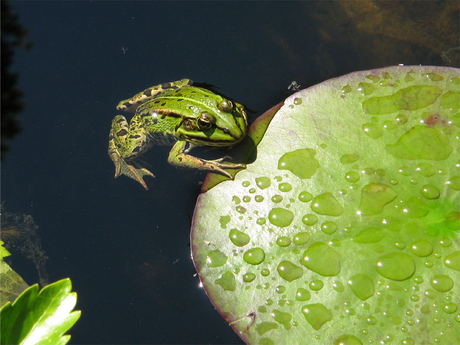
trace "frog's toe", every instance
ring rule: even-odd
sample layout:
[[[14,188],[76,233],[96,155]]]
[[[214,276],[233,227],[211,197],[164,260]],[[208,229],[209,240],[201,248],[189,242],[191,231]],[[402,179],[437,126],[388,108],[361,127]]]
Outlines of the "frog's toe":
[[[148,187],[143,179],[143,176],[147,176],[156,177],[148,169],[144,168],[138,164],[134,163],[134,165],[127,163],[123,158],[118,155],[110,155],[113,161],[115,166],[115,179],[121,175],[125,175],[137,181],[148,191]]]
[[[132,178],[137,181],[147,190],[148,190],[148,188],[143,178],[143,176],[147,176],[156,177],[150,171],[145,168],[139,167],[134,167],[133,165],[127,164],[126,165],[126,166],[128,170],[122,173]]]

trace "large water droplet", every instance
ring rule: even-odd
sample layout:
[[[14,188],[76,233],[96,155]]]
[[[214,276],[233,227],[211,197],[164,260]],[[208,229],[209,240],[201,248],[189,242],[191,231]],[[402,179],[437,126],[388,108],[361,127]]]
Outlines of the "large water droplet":
[[[234,276],[233,273],[229,272],[225,272],[220,278],[214,281],[215,284],[219,285],[226,291],[235,291],[236,289],[236,281]]]
[[[298,197],[300,201],[304,202],[308,202],[311,201],[312,197],[313,197],[311,193],[304,191],[300,193]]]
[[[340,255],[333,249],[328,245],[322,242],[315,242],[305,251],[301,260],[300,259],[300,263],[311,270],[323,276],[334,276],[340,273],[341,268],[340,263]]]
[[[312,149],[299,149],[285,154],[279,159],[278,166],[278,170],[289,170],[298,177],[302,179],[308,179],[312,177],[320,166],[319,162],[315,159],[316,151]]]
[[[423,186],[421,190],[422,195],[427,199],[435,199],[439,198],[440,194],[440,192],[438,188],[432,185],[428,184],[427,184]]]
[[[382,230],[378,228],[372,227],[362,231],[355,236],[353,237],[353,241],[357,242],[358,243],[376,243],[380,241],[384,236],[385,235],[383,230]]]
[[[454,176],[450,178],[446,182],[447,185],[454,190],[459,191],[460,189],[460,176]]]
[[[349,279],[347,282],[350,288],[357,297],[363,301],[373,296],[375,292],[375,287],[373,282],[371,278],[364,274],[357,274]]]
[[[460,251],[456,251],[446,256],[444,262],[446,266],[447,267],[454,270],[460,271]]]
[[[302,217],[302,221],[305,225],[310,226],[311,226],[317,223],[318,219],[318,217],[316,215],[312,214],[308,214]]]
[[[277,270],[280,276],[284,279],[290,282],[301,277],[303,275],[303,271],[301,267],[297,266],[291,262],[284,260],[286,261],[281,261],[277,268]]]
[[[271,314],[271,315],[276,321],[284,326],[286,330],[289,330],[291,327],[290,320],[291,322],[292,316],[292,315],[288,313],[285,313],[275,309]]]
[[[265,258],[265,252],[260,248],[252,248],[245,252],[243,256],[244,261],[248,263],[253,265],[257,265],[263,262]]]
[[[277,245],[281,247],[286,247],[290,245],[291,244],[291,240],[290,238],[285,236],[280,236],[282,237],[278,237],[276,241]]]
[[[377,97],[372,97],[364,101],[362,105],[364,112],[374,115],[382,115],[391,113],[402,110],[415,110],[424,108],[434,103],[441,94],[443,90],[437,86],[425,85],[414,85],[399,90],[393,95]]]
[[[358,159],[359,161],[359,155],[355,154],[349,154],[341,156],[340,160],[341,164],[350,164],[356,162]]]
[[[367,96],[372,94],[376,89],[374,85],[372,83],[368,83],[360,82],[358,85],[358,91],[360,91],[363,96]]]
[[[227,224],[231,221],[231,217],[227,215],[228,216],[221,216],[219,221],[220,223],[220,225],[222,229],[226,229]]]
[[[283,183],[279,184],[279,190],[282,192],[288,192],[292,189],[292,185],[288,183]]]
[[[440,274],[432,278],[430,282],[432,287],[436,290],[440,292],[446,292],[450,290],[451,290],[454,285],[454,281],[449,276]]]
[[[416,171],[423,176],[428,177],[429,177],[435,174],[436,170],[432,164],[424,162],[421,163],[417,165],[419,166],[416,167]]]
[[[322,231],[327,234],[330,235],[336,232],[337,228],[337,224],[331,221],[327,221],[321,224],[321,231]]]
[[[247,274],[243,275],[243,281],[246,282],[250,282],[254,280],[256,276],[255,274],[251,273],[245,273]]]
[[[404,206],[403,210],[404,214],[411,218],[421,218],[427,215],[429,211],[428,207],[422,202],[420,198],[413,196],[408,201]]]
[[[443,306],[443,311],[448,314],[452,314],[456,312],[458,310],[458,306],[454,303],[452,302],[450,302]]]
[[[332,193],[327,192],[314,197],[311,203],[311,209],[315,212],[322,215],[328,215],[337,217],[343,214],[344,209],[333,195]]]
[[[232,229],[229,234],[230,239],[234,245],[241,247],[244,246],[249,243],[250,239],[249,235],[246,234],[236,229]]]
[[[362,127],[362,129],[366,135],[373,139],[375,139],[380,138],[383,134],[383,130],[378,124],[372,123],[365,123]]]
[[[224,253],[219,250],[211,250],[213,251],[208,252],[207,256],[206,263],[208,267],[218,267],[222,266],[226,263],[228,258]]]
[[[426,240],[422,239],[421,239],[412,243],[411,250],[414,254],[418,256],[423,257],[429,256],[433,252],[433,248],[431,244],[431,243]]]
[[[306,301],[310,300],[311,296],[310,292],[307,290],[303,288],[298,288],[297,290],[295,299],[298,301]]]
[[[453,151],[453,148],[448,139],[439,129],[427,127],[423,125],[415,125],[400,137],[396,143],[387,145],[385,148],[388,153],[394,157],[407,160],[415,160],[420,159],[437,161],[447,159]]]
[[[271,183],[271,180],[267,177],[260,177],[255,179],[256,181],[256,185],[262,190],[267,188],[270,187]]]
[[[378,214],[382,212],[385,205],[386,205],[395,199],[397,195],[396,191],[388,185],[379,183],[370,183],[362,188],[361,193],[361,199],[359,209],[362,215],[367,216]]]
[[[360,177],[358,173],[354,171],[350,171],[345,174],[345,180],[346,180],[351,183],[355,183],[355,182],[359,181]]]
[[[302,245],[306,243],[307,243],[310,238],[310,234],[306,232],[300,232],[296,234],[293,239],[294,244],[298,245]]]
[[[268,322],[264,321],[256,325],[256,329],[259,335],[261,336],[266,333],[274,329],[276,329],[278,328],[278,324],[274,322]]]
[[[279,227],[286,227],[290,225],[294,217],[294,214],[290,211],[286,209],[282,208],[274,208],[270,211],[268,219],[271,223]]]
[[[319,303],[315,303],[317,304],[312,304],[302,307],[302,312],[307,321],[315,330],[319,330],[328,321],[332,320],[333,316],[332,312],[326,308],[323,304]]]
[[[359,339],[354,336],[349,334],[344,334],[346,335],[343,335],[334,340],[333,345],[363,345],[363,344]]]
[[[379,258],[376,264],[376,268],[379,274],[386,278],[394,280],[401,281],[410,278],[414,274],[415,270],[415,264],[414,259],[410,256],[406,254],[402,253],[390,253]]]

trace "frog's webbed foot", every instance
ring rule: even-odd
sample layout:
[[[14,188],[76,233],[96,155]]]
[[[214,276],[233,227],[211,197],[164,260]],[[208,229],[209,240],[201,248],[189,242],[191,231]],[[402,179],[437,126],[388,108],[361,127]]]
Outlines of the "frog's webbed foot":
[[[207,170],[213,172],[217,171],[218,172],[224,175],[232,180],[234,179],[234,176],[225,170],[223,169],[235,169],[246,168],[246,164],[226,163],[222,163],[222,162],[227,159],[232,157],[226,156],[221,158],[213,160],[207,160],[201,159],[204,165],[204,170]]]
[[[148,169],[144,168],[139,164],[135,162],[128,163],[116,152],[109,153],[110,157],[114,163],[115,167],[115,178],[121,175],[125,175],[137,181],[148,191],[148,187],[143,179],[143,176],[148,176],[155,177]]]
[[[179,167],[184,167],[197,169],[209,171],[215,173],[219,173],[233,180],[233,175],[223,169],[236,169],[245,168],[246,164],[226,163],[222,162],[231,157],[227,156],[213,160],[208,160],[192,156],[188,154],[196,145],[192,143],[188,143],[184,141],[177,141],[170,152],[168,159],[168,162]]]

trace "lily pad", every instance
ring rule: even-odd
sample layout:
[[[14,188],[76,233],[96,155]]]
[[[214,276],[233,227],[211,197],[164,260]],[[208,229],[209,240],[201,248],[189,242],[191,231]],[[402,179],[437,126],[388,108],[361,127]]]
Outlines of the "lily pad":
[[[451,344],[460,342],[460,73],[458,69],[427,66],[397,66],[388,68],[352,73],[300,91],[287,99],[274,117],[257,148],[257,158],[232,181],[224,181],[199,196],[192,225],[192,256],[203,286],[215,307],[245,342],[252,344],[361,344],[369,343],[420,344],[430,343]]]

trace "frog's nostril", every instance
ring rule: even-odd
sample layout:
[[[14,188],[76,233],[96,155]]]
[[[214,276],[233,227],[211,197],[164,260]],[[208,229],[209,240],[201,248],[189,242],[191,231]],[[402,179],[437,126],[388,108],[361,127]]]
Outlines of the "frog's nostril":
[[[225,134],[229,134],[230,132],[228,128],[224,128],[223,131]]]

